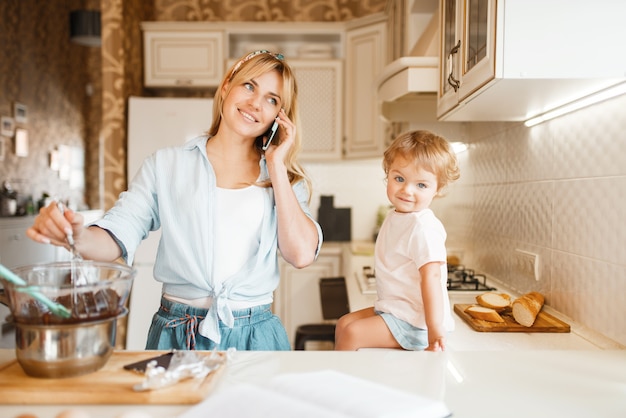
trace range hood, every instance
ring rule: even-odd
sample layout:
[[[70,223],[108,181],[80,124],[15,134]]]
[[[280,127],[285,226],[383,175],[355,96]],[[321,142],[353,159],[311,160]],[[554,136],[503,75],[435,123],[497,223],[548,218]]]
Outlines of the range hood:
[[[392,102],[427,93],[436,93],[438,88],[438,57],[402,57],[392,62],[384,68],[378,79],[378,97],[380,101],[387,102]]]
[[[392,62],[386,66],[378,79],[378,99],[381,104],[381,114],[387,121],[400,121],[429,122],[436,121],[436,107],[438,84],[438,57],[403,57]]]
[[[382,71],[377,80],[377,95],[382,107],[382,116],[391,121],[405,121],[424,117],[426,110],[428,120],[436,120],[436,102],[439,80],[438,56],[439,52],[439,31],[438,2],[433,0],[417,0],[411,4],[405,15],[407,19],[404,23],[405,31],[405,42],[408,48],[404,49],[405,55],[389,63]]]

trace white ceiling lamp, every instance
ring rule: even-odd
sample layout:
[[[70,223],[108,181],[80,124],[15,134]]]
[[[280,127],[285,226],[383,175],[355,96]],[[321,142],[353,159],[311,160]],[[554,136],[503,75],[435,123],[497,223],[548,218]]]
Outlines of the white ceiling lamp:
[[[525,121],[525,126],[530,127],[539,124],[543,122],[563,115],[583,108],[609,99],[626,93],[626,83],[622,83],[589,95],[534,117]]]
[[[76,10],[70,12],[70,37],[71,41],[80,45],[95,47],[101,47],[101,15],[99,10]]]

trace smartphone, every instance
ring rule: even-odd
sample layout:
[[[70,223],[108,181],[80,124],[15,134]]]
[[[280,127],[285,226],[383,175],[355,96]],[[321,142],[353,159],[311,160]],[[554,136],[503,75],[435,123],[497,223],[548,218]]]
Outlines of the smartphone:
[[[144,360],[129,364],[123,365],[124,369],[140,373],[144,373],[146,369],[149,362],[156,360],[157,365],[167,369],[171,361],[174,352],[168,352],[168,353],[154,357]]]
[[[277,131],[279,126],[277,121],[279,120],[275,119],[272,125],[269,130],[268,130],[264,136],[267,136],[267,140],[261,147],[263,151],[267,150]]]

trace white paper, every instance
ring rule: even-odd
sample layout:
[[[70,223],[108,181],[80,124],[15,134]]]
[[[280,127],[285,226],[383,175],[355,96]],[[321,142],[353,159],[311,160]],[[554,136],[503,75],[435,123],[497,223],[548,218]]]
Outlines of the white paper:
[[[203,418],[208,415],[228,417],[283,418],[407,418],[411,417],[428,418],[442,418],[452,415],[443,402],[411,394],[376,383],[331,370],[317,372],[284,374],[271,379],[265,387],[242,384],[227,388],[211,396],[179,417],[181,418]]]

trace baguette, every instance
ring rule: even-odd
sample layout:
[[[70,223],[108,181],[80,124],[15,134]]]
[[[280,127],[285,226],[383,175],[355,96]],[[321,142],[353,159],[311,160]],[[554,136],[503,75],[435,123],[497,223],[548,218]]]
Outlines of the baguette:
[[[478,304],[484,307],[493,309],[500,312],[511,306],[510,296],[508,294],[492,292],[487,292],[489,293],[484,293],[476,297]]]
[[[516,322],[526,327],[531,327],[535,321],[544,304],[544,296],[537,292],[531,292],[514,300],[512,304],[512,314]]]
[[[466,313],[476,319],[479,319],[491,322],[505,322],[504,320],[496,310],[489,308],[477,305],[473,305],[466,308],[465,311]]]

